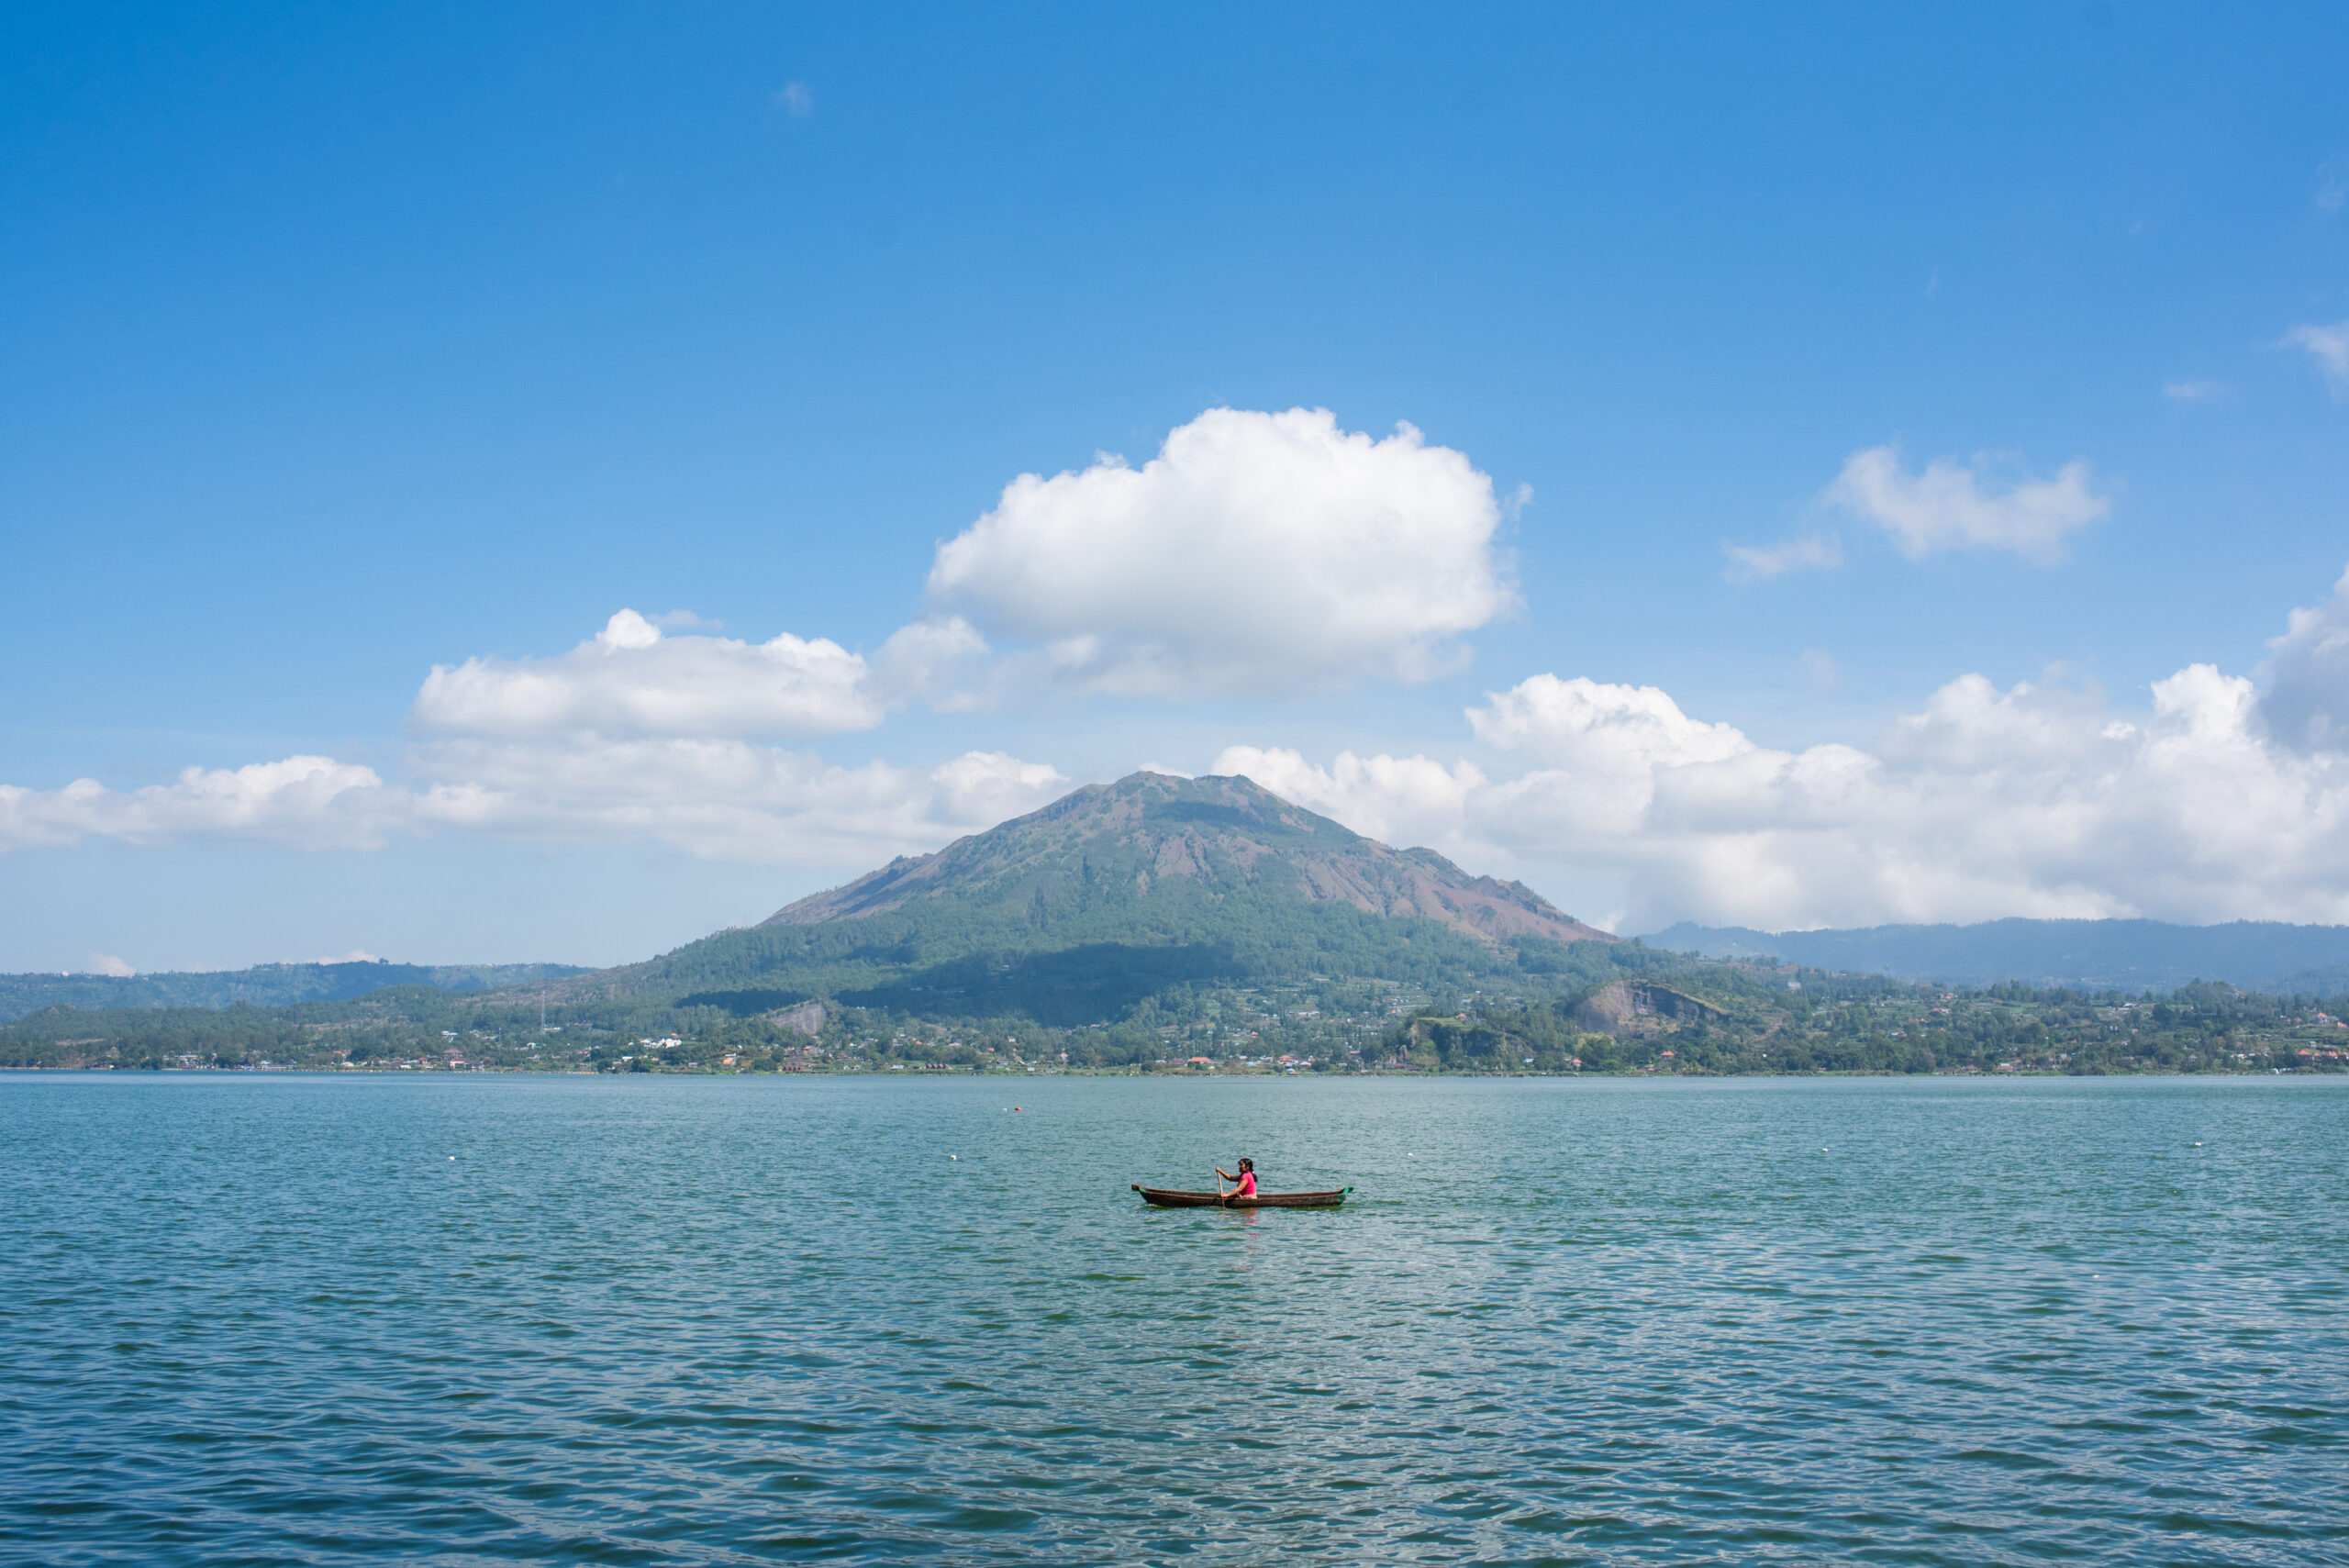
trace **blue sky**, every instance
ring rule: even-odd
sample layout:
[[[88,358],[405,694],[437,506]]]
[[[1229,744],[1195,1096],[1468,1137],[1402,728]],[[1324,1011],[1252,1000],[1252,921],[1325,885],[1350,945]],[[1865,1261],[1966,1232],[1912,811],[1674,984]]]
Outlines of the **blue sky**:
[[[0,533],[15,610],[0,633],[0,969],[208,966],[362,951],[421,961],[639,957],[1135,765],[1240,768],[1369,832],[1431,844],[1630,930],[1684,917],[1785,926],[2043,913],[2349,920],[2349,810],[2334,781],[2349,489],[2349,15],[2111,5],[2023,7],[1021,8],[17,8],[0,28]],[[1237,419],[1223,455],[1145,467],[1214,409]],[[891,663],[909,625],[960,641],[952,669]],[[470,697],[424,702],[428,675],[473,662]],[[761,647],[782,636],[838,645],[813,666]],[[659,628],[572,653],[630,609]],[[1143,636],[1158,587],[1185,613]],[[1394,512],[1393,549],[1353,542]]]

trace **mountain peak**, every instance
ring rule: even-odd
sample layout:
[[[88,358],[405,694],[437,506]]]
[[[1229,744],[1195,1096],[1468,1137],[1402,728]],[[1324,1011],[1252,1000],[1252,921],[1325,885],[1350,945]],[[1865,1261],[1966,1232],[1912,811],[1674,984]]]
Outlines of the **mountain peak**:
[[[1528,935],[1563,941],[1616,939],[1565,915],[1521,884],[1469,875],[1433,850],[1396,850],[1287,801],[1246,777],[1136,772],[1110,784],[1085,785],[1039,810],[961,840],[930,855],[900,859],[846,885],[800,900],[763,923],[786,926],[853,919],[945,899],[1037,919],[1056,911],[1157,902],[1189,905],[1242,892],[1339,901],[1375,915],[1426,917],[1487,942]]]

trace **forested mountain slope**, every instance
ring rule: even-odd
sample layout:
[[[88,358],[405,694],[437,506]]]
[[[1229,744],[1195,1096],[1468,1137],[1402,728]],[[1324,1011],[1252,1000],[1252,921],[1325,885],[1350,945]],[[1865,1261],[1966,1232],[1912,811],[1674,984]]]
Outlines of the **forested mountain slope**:
[[[1428,985],[1470,985],[1483,977],[1541,974],[1570,943],[1617,940],[1563,913],[1523,884],[1469,875],[1431,850],[1395,850],[1286,802],[1244,778],[1186,779],[1145,773],[1076,791],[1048,807],[792,905],[756,928],[723,932],[649,962],[557,983],[562,997],[658,997],[752,1012],[814,997],[930,1015],[1021,1016],[1060,1025],[1115,1019],[1144,997],[1181,987],[1296,977],[1368,977]]]

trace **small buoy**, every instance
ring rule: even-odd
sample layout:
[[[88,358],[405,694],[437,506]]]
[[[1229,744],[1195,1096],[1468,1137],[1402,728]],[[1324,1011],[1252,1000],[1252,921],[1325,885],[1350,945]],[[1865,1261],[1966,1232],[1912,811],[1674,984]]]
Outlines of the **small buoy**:
[[[952,1154],[951,1153],[949,1157],[951,1161],[959,1161],[959,1155]]]
[[[1024,1107],[1016,1105],[1015,1106],[1011,1107],[1012,1111],[1017,1112],[1022,1111]]]
[[[2199,1141],[2196,1141],[2192,1146],[2197,1148],[2203,1147],[2203,1143]]]
[[[450,1162],[453,1162],[456,1157],[454,1156],[448,1157]]]

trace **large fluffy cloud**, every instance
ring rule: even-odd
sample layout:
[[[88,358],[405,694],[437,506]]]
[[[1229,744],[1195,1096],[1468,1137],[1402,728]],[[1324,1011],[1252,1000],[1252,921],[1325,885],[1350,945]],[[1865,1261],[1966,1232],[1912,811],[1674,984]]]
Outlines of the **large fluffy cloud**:
[[[1052,667],[1094,690],[1172,696],[1317,686],[1363,673],[1418,681],[1456,667],[1464,654],[1456,638],[1509,610],[1515,600],[1493,546],[1500,514],[1490,480],[1458,451],[1430,445],[1408,424],[1385,439],[1340,429],[1330,412],[1299,408],[1275,414],[1217,408],[1172,432],[1159,455],[1138,469],[1107,455],[1085,471],[1015,478],[992,511],[939,550],[928,586],[934,604],[966,614],[988,631],[1040,646]]]
[[[1539,674],[1467,713],[1475,737],[1513,767],[1345,753],[1323,767],[1293,751],[1232,748],[1216,762],[1377,836],[1434,844],[1475,864],[1609,873],[1622,890],[1618,919],[1637,929],[1684,917],[1778,929],[2032,916],[2349,921],[2349,733],[2341,727],[2349,580],[2329,606],[2298,615],[2277,647],[2276,686],[2263,701],[2251,681],[2198,663],[2154,684],[2143,711],[2117,714],[2092,693],[2026,683],[2001,689],[1977,674],[1954,680],[1895,722],[1873,751],[1827,744],[1795,752],[1762,746],[1733,726],[1691,717],[1662,690]]]
[[[1827,493],[1828,501],[1884,529],[1904,554],[1914,560],[1946,550],[1976,549],[2006,550],[2042,565],[2061,561],[2069,534],[2108,515],[2110,501],[2094,490],[2087,463],[2075,460],[2046,480],[2021,478],[2001,484],[1992,474],[1993,463],[1982,458],[1968,465],[1947,458],[1934,459],[1917,475],[1904,471],[1892,447],[1876,447],[1854,454]]]

